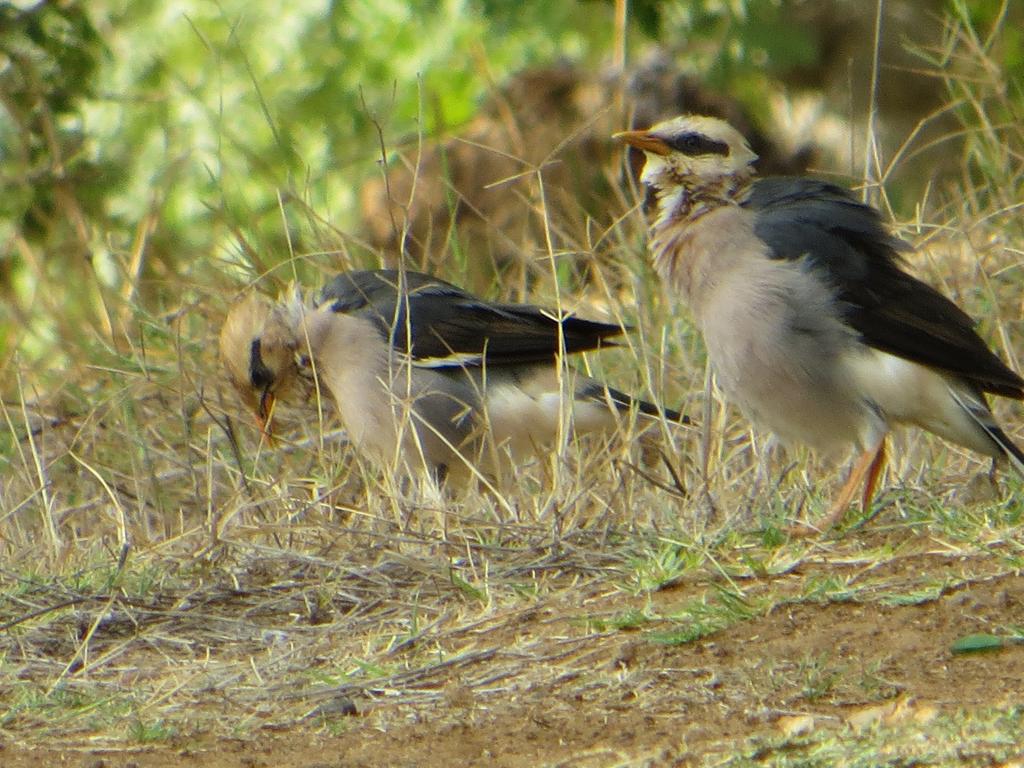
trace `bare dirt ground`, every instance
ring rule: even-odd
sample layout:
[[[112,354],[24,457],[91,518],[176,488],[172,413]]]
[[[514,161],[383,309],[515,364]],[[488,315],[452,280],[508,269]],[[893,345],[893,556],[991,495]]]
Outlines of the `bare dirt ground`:
[[[33,734],[31,713],[7,722],[0,748],[0,764],[12,768],[65,765],[89,768],[132,766],[265,766],[279,768],[326,766],[568,766],[746,764],[837,764],[820,756],[835,748],[848,765],[859,746],[878,739],[890,746],[864,765],[1021,765],[1024,740],[1014,745],[1014,725],[970,736],[963,725],[978,713],[1002,713],[1019,723],[1024,682],[1024,646],[1012,644],[984,653],[954,653],[953,644],[971,635],[1024,627],[1024,577],[1012,564],[1016,547],[999,545],[964,554],[924,535],[893,542],[869,533],[890,557],[864,556],[865,541],[810,548],[772,575],[729,577],[698,570],[655,592],[631,595],[596,574],[544,596],[482,611],[477,620],[452,622],[453,608],[389,656],[419,658],[392,676],[376,669],[377,679],[300,691],[270,682],[256,699],[221,684],[194,695],[189,712],[177,712],[174,733],[149,746],[105,740],[100,733],[58,738],[52,724],[39,723],[47,738]],[[662,619],[703,604],[714,605],[728,582],[743,595],[746,617],[691,642],[673,642]],[[119,665],[122,687],[170,663],[155,647],[135,644]],[[302,663],[322,668],[334,647],[358,647],[370,638],[334,636],[326,623],[318,653]],[[432,646],[433,663],[418,657],[422,645]],[[952,732],[946,753],[940,733]],[[232,655],[226,647],[212,650],[213,655]],[[669,630],[687,627],[678,617]],[[232,609],[245,614],[241,599]]]

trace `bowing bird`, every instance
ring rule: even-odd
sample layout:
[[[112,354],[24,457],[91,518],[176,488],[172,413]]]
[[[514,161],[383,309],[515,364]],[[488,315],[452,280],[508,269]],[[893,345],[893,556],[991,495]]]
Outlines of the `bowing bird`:
[[[860,453],[822,525],[831,526],[840,521],[860,486],[863,509],[867,512],[886,459],[885,438],[894,425],[911,424],[997,460],[1005,457],[1024,475],[1024,454],[998,425],[985,398],[989,394],[1024,399],[1024,380],[1000,360],[976,333],[971,318],[934,288],[905,272],[899,254],[910,247],[889,232],[877,211],[834,184],[803,177],[755,177],[752,164],[757,158],[741,135],[725,121],[690,114],[662,122],[649,129],[616,133],[618,139],[644,152],[646,162],[641,177],[656,199],[649,245],[655,268],[665,284],[689,306],[722,391],[753,422],[775,433],[784,442],[800,442],[825,452],[856,446]]]
[[[642,418],[685,421],[681,414],[632,397],[560,365],[560,356],[614,345],[613,339],[623,333],[622,326],[557,314],[532,305],[485,302],[450,283],[413,271],[374,270],[344,272],[329,283],[310,307],[297,295],[277,305],[254,293],[233,307],[227,316],[220,337],[220,356],[232,382],[264,426],[270,417],[275,399],[317,384],[330,394],[352,445],[378,461],[426,471],[437,479],[474,467],[493,468],[493,447],[508,451],[517,459],[550,444],[559,434],[564,414],[575,433],[615,430],[624,412],[635,409]]]

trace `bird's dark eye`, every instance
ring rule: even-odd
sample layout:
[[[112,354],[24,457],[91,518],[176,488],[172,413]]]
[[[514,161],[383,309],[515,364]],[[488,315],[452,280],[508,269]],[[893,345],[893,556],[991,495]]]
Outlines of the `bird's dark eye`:
[[[730,151],[727,143],[714,140],[700,133],[684,133],[665,139],[665,142],[672,148],[688,156],[715,155],[728,156]]]

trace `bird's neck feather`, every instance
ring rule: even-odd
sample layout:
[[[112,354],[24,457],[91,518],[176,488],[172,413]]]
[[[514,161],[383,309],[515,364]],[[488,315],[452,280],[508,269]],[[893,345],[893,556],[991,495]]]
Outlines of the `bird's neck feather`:
[[[748,192],[752,175],[748,172],[709,177],[705,176],[688,176],[676,177],[671,184],[656,190],[657,214],[651,229],[655,231],[663,227],[674,224],[680,221],[695,221],[710,211],[722,206],[737,204],[743,200]]]
[[[699,274],[706,266],[700,258],[696,264],[692,258],[693,244],[692,240],[693,226],[709,214],[725,207],[739,205],[748,197],[752,173],[724,175],[712,178],[704,177],[686,177],[673,186],[657,190],[657,215],[651,227],[651,249],[655,270],[670,284],[674,285],[688,303],[690,290],[694,281],[702,282],[708,276]]]

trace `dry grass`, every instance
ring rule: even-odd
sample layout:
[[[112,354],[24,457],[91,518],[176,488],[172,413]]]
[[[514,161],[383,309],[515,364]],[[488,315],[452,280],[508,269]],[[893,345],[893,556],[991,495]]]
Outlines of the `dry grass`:
[[[835,624],[847,605],[916,606],[1021,572],[1021,480],[1006,476],[993,492],[976,457],[919,434],[901,435],[875,520],[838,538],[788,542],[780,526],[824,509],[838,473],[796,451],[757,480],[764,445],[706,384],[701,346],[684,315],[665,298],[645,265],[642,217],[625,212],[632,193],[621,189],[622,218],[611,227],[594,222],[569,254],[534,245],[530,278],[533,299],[633,324],[628,347],[589,358],[590,371],[618,387],[684,408],[702,428],[660,428],[652,450],[641,450],[633,423],[609,440],[570,440],[494,484],[433,494],[358,460],[326,414],[301,404],[283,415],[280,446],[264,445],[221,377],[213,352],[220,319],[236,286],[197,271],[180,306],[153,312],[137,303],[134,289],[114,295],[96,283],[105,320],[68,330],[59,371],[6,362],[0,463],[0,732],[7,743],[186,744],[293,728],[329,734],[358,728],[346,713],[373,713],[375,727],[394,728],[435,709],[472,722],[488,704],[539,690],[573,690],[579,701],[613,711],[624,690],[661,718],[699,691],[708,705],[724,705],[698,666],[674,672],[686,692],[632,662],[712,637],[721,644],[792,606],[824,611]],[[938,188],[902,233],[925,247],[911,258],[913,268],[983,320],[984,335],[1019,369],[1022,140],[1019,117],[982,42],[962,28],[951,31],[949,59],[959,106],[973,111],[968,145],[987,162],[968,165],[952,196]],[[795,702],[886,702],[896,690],[843,670],[822,673],[809,661],[737,685],[751,714],[731,738],[753,733],[749,756],[726,764],[792,760],[795,740],[834,739],[833,729],[758,741],[757,730]],[[994,711],[971,709],[920,725],[933,738],[979,721],[978,755],[1009,760],[998,702]],[[728,727],[708,724],[708,738],[692,735],[676,756],[724,754]],[[330,254],[295,254],[292,258],[326,273],[353,259],[343,242],[330,242]],[[612,754],[596,753],[592,764],[635,764],[663,758],[619,742]],[[560,285],[561,264],[571,260],[590,278],[567,293]],[[993,633],[1008,635],[1024,622],[1019,603],[1011,603]],[[1019,437],[1020,409],[1001,403],[996,411]],[[882,747],[860,735],[857,747],[877,756]],[[978,166],[1006,172],[995,180],[977,174]],[[786,706],[773,705],[773,691],[789,690]],[[545,217],[545,210],[524,203],[524,215]],[[849,757],[834,740],[820,750]]]

